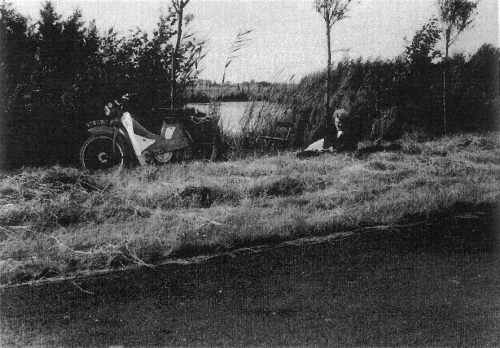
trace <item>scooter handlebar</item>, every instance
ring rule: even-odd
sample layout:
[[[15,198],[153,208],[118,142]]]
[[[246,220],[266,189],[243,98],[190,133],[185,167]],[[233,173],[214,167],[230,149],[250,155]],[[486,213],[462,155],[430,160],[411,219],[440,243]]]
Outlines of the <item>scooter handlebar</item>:
[[[113,110],[113,105],[115,105],[119,107],[120,109],[123,105],[123,103],[129,100],[131,96],[138,95],[138,93],[127,93],[123,95],[117,100],[112,101],[114,102],[110,102],[105,105],[104,110],[106,116],[109,116]]]
[[[138,93],[128,93],[124,94],[121,98],[123,100],[129,100],[131,96],[134,96],[140,94]]]

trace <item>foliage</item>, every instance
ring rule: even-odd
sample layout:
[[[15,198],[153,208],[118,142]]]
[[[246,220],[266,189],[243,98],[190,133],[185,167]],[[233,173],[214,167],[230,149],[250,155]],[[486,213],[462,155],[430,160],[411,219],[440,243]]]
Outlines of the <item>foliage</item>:
[[[438,0],[440,18],[445,27],[446,45],[448,47],[455,41],[459,34],[467,28],[472,21],[471,18],[478,4],[478,1],[462,0]]]
[[[445,57],[443,67],[442,109],[443,111],[443,133],[446,134],[448,126],[447,113],[448,109],[447,100],[448,87],[447,82],[448,69],[449,49],[461,32],[465,30],[472,21],[471,17],[472,17],[474,11],[477,6],[477,2],[468,0],[438,0],[440,19],[443,25],[445,41]]]
[[[37,164],[42,158],[45,164],[56,161],[68,163],[75,160],[85,133],[83,125],[87,120],[101,118],[103,104],[127,92],[138,92],[132,109],[147,126],[153,115],[150,110],[170,105],[170,89],[172,78],[173,39],[176,33],[176,15],[172,9],[161,15],[154,31],[150,34],[138,29],[130,33],[129,37],[121,37],[111,28],[104,35],[99,34],[93,22],[87,24],[82,21],[82,14],[77,10],[67,18],[62,18],[50,2],[45,2],[40,10],[41,20],[33,26],[9,4],[4,1],[0,6],[1,19],[0,28],[2,48],[0,59],[1,72],[6,77],[0,93],[3,106],[2,119],[9,122],[10,146],[6,151],[11,157],[1,165],[32,164]],[[178,47],[176,69],[173,76],[177,84],[176,94],[182,100],[189,85],[193,83],[198,71],[197,64],[204,56],[204,42],[199,40],[188,29],[193,17],[189,15],[184,17],[185,30]],[[28,127],[35,122],[38,127]],[[24,156],[16,156],[22,152]],[[59,145],[65,143],[65,148]]]
[[[0,6],[0,74],[2,77],[0,96],[0,115],[3,119],[12,111],[19,99],[23,98],[23,94],[24,84],[19,82],[26,81],[26,77],[32,73],[35,61],[35,53],[34,35],[33,30],[28,25],[27,19],[18,13],[6,2],[2,2]]]
[[[441,38],[441,31],[439,27],[438,18],[432,18],[417,31],[414,36],[411,43],[405,47],[405,54],[411,65],[416,67],[429,64],[437,58],[441,56],[441,52],[434,48]]]
[[[285,88],[267,89],[268,96],[261,99],[279,103],[286,113],[276,117],[276,113],[248,113],[246,123],[253,126],[246,134],[247,138],[273,129],[276,121],[291,121],[295,124],[292,144],[298,147],[304,146],[314,140],[317,132],[324,127],[329,118],[328,111],[321,107],[327,94],[328,105],[333,109],[343,108],[359,120],[362,139],[368,139],[374,124],[384,124],[383,115],[390,110],[397,110],[397,133],[408,132],[419,132],[432,136],[442,134],[443,68],[445,64],[452,74],[448,88],[448,129],[453,132],[464,130],[486,130],[494,128],[498,121],[499,103],[499,49],[485,43],[470,59],[460,54],[449,58],[444,62],[438,59],[443,55],[437,47],[443,35],[438,18],[432,18],[423,25],[407,43],[403,54],[393,59],[378,59],[365,61],[361,59],[340,61],[330,72],[329,66],[323,71],[307,75],[290,91]],[[451,23],[457,27],[455,37],[471,20],[464,20],[466,14],[471,15],[475,5],[462,6],[459,1],[452,1],[459,10],[447,10],[446,18],[453,14],[459,17]],[[316,1],[316,10],[326,15],[332,10],[346,10],[348,3],[339,3],[336,8],[334,2]],[[343,11],[335,12],[341,20],[344,16]],[[329,86],[325,87],[324,80],[329,81]],[[450,2],[442,2],[448,7]],[[247,141],[247,145],[257,146]],[[332,20],[327,16],[324,20]]]
[[[322,15],[326,23],[330,28],[337,22],[345,18],[350,4],[352,0],[315,0],[314,5],[316,11]]]
[[[442,62],[432,60],[437,54],[433,47],[437,38],[433,23],[429,41],[425,37],[428,26],[416,33],[417,38],[407,48],[406,54],[393,59],[358,60],[343,60],[332,71],[330,99],[333,110],[343,108],[359,120],[362,138],[368,139],[373,123],[379,122],[385,111],[397,106],[399,127],[405,132],[423,132],[431,136],[441,135],[442,123],[441,103],[442,99]],[[459,55],[452,56],[447,63],[454,77],[449,81],[448,99],[449,111],[449,131],[453,132],[494,129],[498,120],[498,103],[500,50],[486,43],[473,55],[469,58]],[[326,70],[305,76],[291,91],[275,89],[271,100],[281,100],[282,108],[287,111],[283,119],[294,122],[293,143],[297,146],[304,146],[312,141],[317,130],[324,126],[328,119],[322,106],[324,98]],[[272,129],[272,124],[276,119],[269,115],[264,129]]]

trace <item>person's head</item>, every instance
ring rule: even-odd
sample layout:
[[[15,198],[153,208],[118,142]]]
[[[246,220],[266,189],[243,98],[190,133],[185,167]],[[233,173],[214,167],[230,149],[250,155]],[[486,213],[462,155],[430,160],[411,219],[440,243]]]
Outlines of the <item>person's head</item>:
[[[347,123],[348,122],[349,114],[345,109],[338,109],[333,113],[333,117],[335,125],[338,131],[343,131],[343,130]]]

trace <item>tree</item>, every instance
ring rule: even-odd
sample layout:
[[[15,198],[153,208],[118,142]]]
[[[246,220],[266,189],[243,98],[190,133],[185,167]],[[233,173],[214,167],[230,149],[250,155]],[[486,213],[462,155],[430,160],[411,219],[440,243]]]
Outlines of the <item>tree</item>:
[[[20,98],[29,88],[28,84],[34,69],[36,47],[32,28],[28,23],[27,19],[17,12],[10,3],[3,1],[0,5],[0,118],[2,119],[7,116],[12,115],[12,109],[15,108]]]
[[[331,31],[334,24],[345,18],[350,4],[353,0],[315,0],[314,6],[316,11],[321,14],[325,22],[326,35],[327,39],[327,70],[325,100],[326,117],[330,117],[330,102],[331,56],[332,52],[331,47]]]
[[[150,111],[154,109],[169,107],[177,106],[182,102],[187,89],[193,82],[199,71],[197,66],[204,55],[204,42],[191,33],[189,27],[193,16],[183,14],[182,30],[179,42],[178,29],[178,15],[172,6],[166,12],[161,14],[152,35],[140,29],[135,30],[129,37],[120,37],[112,30],[103,38],[99,52],[102,66],[100,70],[103,77],[100,86],[107,86],[102,93],[109,99],[129,91],[135,91],[139,94],[130,105],[138,115],[151,115],[140,122],[150,122],[149,118],[157,119]],[[175,57],[175,66],[173,71],[172,66]],[[179,46],[175,48],[177,41]]]
[[[88,92],[88,86],[90,66],[94,63],[99,44],[99,40],[95,24],[86,25],[82,19],[82,13],[77,9],[66,19],[62,19],[50,2],[46,2],[39,13],[41,18],[38,23],[37,38],[37,45],[38,51],[35,72],[33,78],[37,92],[38,107],[51,117],[59,117],[60,114],[79,113],[83,112],[84,95]]]
[[[441,53],[436,47],[441,38],[441,30],[438,19],[433,17],[418,30],[416,32],[411,41],[406,45],[404,55],[409,70],[408,79],[406,84],[406,105],[412,126],[420,125],[429,130],[434,129],[440,130],[441,128],[439,121],[440,117],[441,99],[441,77],[439,66],[434,63],[435,60],[441,57]]]
[[[452,115],[459,118],[457,120],[462,129],[474,130],[475,129],[494,129],[498,119],[500,102],[500,88],[499,84],[500,78],[500,49],[489,44],[483,44],[478,50],[462,68],[459,74],[455,74],[454,77],[460,77],[459,81],[453,85],[452,83],[447,84],[452,88],[451,93],[448,89],[448,98],[454,97],[458,105]]]
[[[9,159],[10,163],[33,164],[53,160],[64,162],[78,152],[82,133],[81,123],[87,120],[94,120],[101,115],[103,104],[126,92],[139,92],[138,96],[130,105],[135,116],[147,115],[147,121],[159,118],[151,110],[172,105],[168,96],[174,79],[174,100],[180,102],[188,86],[192,84],[198,73],[198,64],[204,55],[204,42],[197,39],[194,34],[189,33],[189,25],[193,16],[181,14],[179,24],[179,15],[172,6],[165,15],[161,15],[152,35],[139,29],[126,37],[121,37],[111,29],[101,37],[94,22],[84,23],[81,11],[76,10],[64,19],[49,0],[42,4],[39,21],[32,25],[7,2],[0,0],[0,123],[7,121],[13,124],[8,140],[0,139],[7,144],[12,144],[12,153],[26,152],[27,157],[19,156]],[[37,123],[37,127],[29,127],[29,134],[13,123],[24,122],[32,117],[44,117],[44,122]],[[18,139],[39,139],[35,142],[18,143]],[[178,4],[186,5],[188,1],[177,0]]]
[[[184,9],[190,0],[172,0],[172,4],[177,15],[177,24],[176,41],[172,55],[171,80],[171,88],[170,92],[171,102],[171,107],[174,108],[176,103],[176,75],[177,61],[177,57],[181,43],[182,35],[182,29]]]
[[[438,18],[433,17],[416,32],[410,44],[405,47],[405,55],[411,67],[416,67],[431,64],[433,60],[441,56],[441,52],[435,49],[435,47],[441,38],[441,31],[438,25]]]
[[[463,0],[438,0],[439,11],[439,15],[443,28],[445,40],[445,54],[443,68],[443,131],[445,135],[447,132],[446,95],[447,66],[449,55],[449,48],[456,40],[461,32],[462,32],[471,24],[473,15],[478,3],[477,1]]]

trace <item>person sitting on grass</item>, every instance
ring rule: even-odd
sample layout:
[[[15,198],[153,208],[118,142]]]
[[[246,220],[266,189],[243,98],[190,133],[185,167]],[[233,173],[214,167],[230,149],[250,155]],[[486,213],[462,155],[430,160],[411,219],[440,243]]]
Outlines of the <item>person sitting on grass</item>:
[[[349,151],[354,151],[358,148],[359,134],[359,122],[358,118],[353,116],[344,109],[339,109],[334,112],[333,117],[336,131],[329,133],[332,134],[328,140],[327,146],[330,145],[335,150],[340,152]]]
[[[304,152],[309,151],[320,151],[319,144],[322,140],[321,150],[326,151],[337,151],[341,152],[348,151],[354,151],[357,149],[359,137],[358,131],[359,125],[357,118],[353,117],[344,109],[337,109],[326,121],[326,123],[316,131],[313,138],[316,141],[308,147]]]

